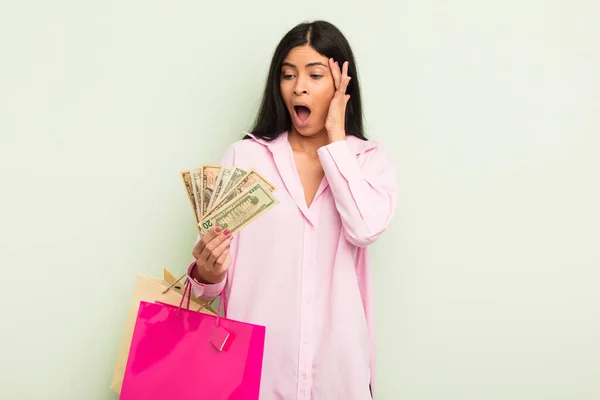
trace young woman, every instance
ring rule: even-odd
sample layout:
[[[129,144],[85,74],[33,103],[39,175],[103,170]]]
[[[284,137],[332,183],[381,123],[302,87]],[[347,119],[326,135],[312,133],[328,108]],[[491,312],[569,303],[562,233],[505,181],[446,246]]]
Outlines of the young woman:
[[[260,399],[371,400],[370,388],[374,365],[373,296],[367,246],[376,240],[387,227],[394,214],[397,196],[396,176],[391,158],[378,143],[366,139],[363,130],[361,100],[354,57],[347,40],[334,25],[322,21],[297,25],[283,37],[273,56],[261,107],[254,127],[246,137],[232,145],[221,160],[221,164],[255,169],[276,186],[275,194],[280,203],[233,237],[228,230],[217,227],[198,240],[193,249],[194,260],[188,270],[194,295],[205,300],[212,300],[226,287],[228,318],[266,326],[266,337]]]

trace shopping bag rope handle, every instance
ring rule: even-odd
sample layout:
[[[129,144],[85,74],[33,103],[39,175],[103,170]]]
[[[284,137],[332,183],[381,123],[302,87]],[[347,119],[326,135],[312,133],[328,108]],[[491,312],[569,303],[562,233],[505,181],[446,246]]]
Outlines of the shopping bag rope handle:
[[[216,327],[220,327],[221,312],[223,309],[223,318],[227,318],[227,307],[226,298],[227,280],[226,284],[220,294],[219,305],[217,314],[216,319]],[[184,291],[176,315],[178,319],[179,311],[181,308],[184,300],[187,295],[186,310],[189,310],[190,303],[191,297],[191,285],[192,287],[191,280],[187,279]],[[187,275],[184,275],[181,277],[162,293],[166,293],[172,287],[177,283],[183,279]]]
[[[177,284],[184,278],[188,275],[187,274],[183,274],[183,275],[162,292],[162,294],[165,294]],[[179,287],[176,289],[180,289]]]

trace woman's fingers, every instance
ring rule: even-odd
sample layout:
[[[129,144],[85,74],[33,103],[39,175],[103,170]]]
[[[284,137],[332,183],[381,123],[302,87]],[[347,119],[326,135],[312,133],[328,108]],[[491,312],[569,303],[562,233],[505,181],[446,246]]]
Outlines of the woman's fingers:
[[[217,260],[229,247],[231,243],[233,237],[229,235],[225,240],[221,240],[221,237],[217,237],[212,241],[218,243],[209,255],[207,259],[207,263],[209,266],[215,264]]]
[[[223,231],[220,227],[216,227],[203,236],[194,247],[192,252],[196,262],[196,272],[202,281],[211,282],[218,282],[231,264],[231,258],[229,255],[229,249],[232,239],[231,233],[227,229]]]
[[[215,233],[212,238],[208,236],[209,234],[205,235],[203,239],[205,241],[205,245],[200,255],[200,260],[207,261],[212,252],[225,240],[230,236],[230,232],[226,229],[220,233]]]
[[[217,259],[214,265],[215,276],[216,275],[220,275],[226,272],[231,262],[230,255],[230,250],[228,246],[223,252]]]
[[[351,77],[346,77],[346,78],[343,83],[340,89],[340,92],[343,94],[345,94],[347,90],[349,83],[351,79]]]
[[[343,94],[345,94],[349,83],[351,78],[348,75],[349,62],[347,60],[343,65],[342,75],[341,79],[341,83],[339,89],[339,91]]]
[[[341,72],[339,66],[337,62],[335,62],[333,58],[331,58],[329,64],[330,62],[330,68],[334,82],[334,85],[336,90],[338,89],[341,82]]]
[[[192,253],[194,259],[198,260],[206,245],[208,243],[217,236],[221,233],[222,229],[220,227],[216,227],[212,229],[199,240],[194,247]]]
[[[347,61],[344,62],[342,68],[340,68],[339,63],[330,58],[330,67],[332,74],[336,91],[340,91],[345,94],[349,81],[348,76],[349,62]]]

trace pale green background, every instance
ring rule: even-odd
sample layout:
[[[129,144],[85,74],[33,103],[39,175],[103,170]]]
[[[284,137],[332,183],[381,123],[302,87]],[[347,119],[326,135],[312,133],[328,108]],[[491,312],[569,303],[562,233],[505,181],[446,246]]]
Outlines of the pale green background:
[[[0,9],[0,246],[1,284],[0,399],[116,399],[108,387],[136,272],[159,275],[164,266],[181,273],[189,261],[196,230],[178,171],[217,160],[227,145],[239,137],[253,119],[272,52],[282,35],[298,22],[320,18],[331,20],[344,31],[357,54],[369,135],[385,143],[397,162],[401,196],[395,221],[372,251],[377,305],[379,400],[600,400],[600,22],[600,3],[592,1],[272,1],[57,1],[4,1]]]

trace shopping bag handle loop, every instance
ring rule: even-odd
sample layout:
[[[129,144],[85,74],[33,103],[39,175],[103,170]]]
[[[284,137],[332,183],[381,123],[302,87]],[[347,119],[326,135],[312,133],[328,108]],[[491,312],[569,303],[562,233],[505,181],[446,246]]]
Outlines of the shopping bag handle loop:
[[[220,327],[220,321],[221,317],[227,318],[227,306],[226,297],[227,281],[225,286],[220,294],[219,305],[217,314],[216,319],[216,327]],[[191,287],[192,285],[190,279],[187,279],[184,291],[176,315],[178,319],[180,309],[181,309],[184,300],[187,296],[186,306],[186,310],[189,310],[192,289]],[[170,287],[165,290],[165,292],[167,291],[184,277],[184,275],[177,281],[173,283]],[[223,310],[223,315],[220,314]]]

